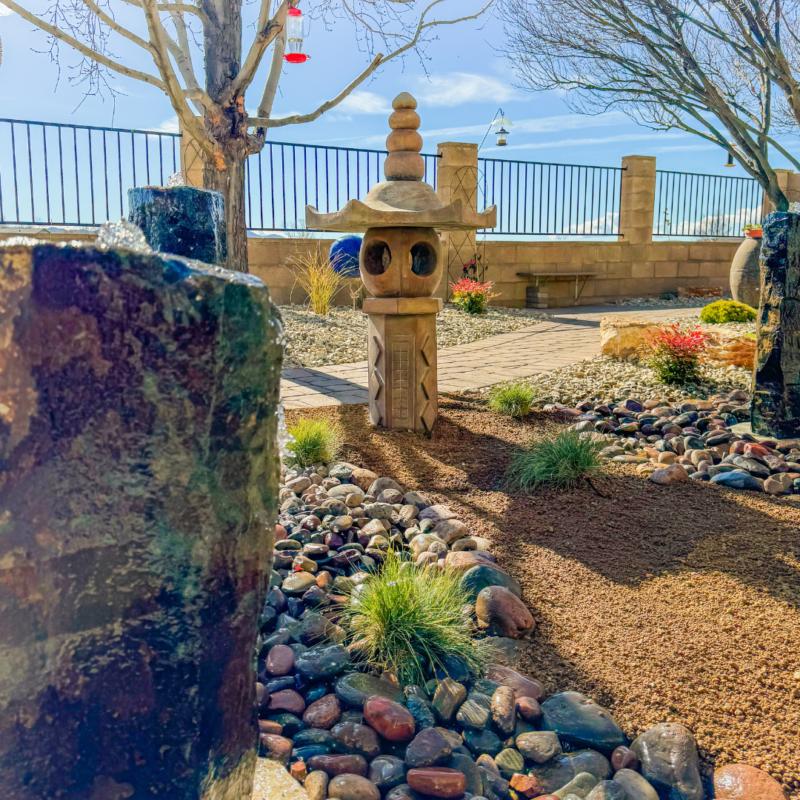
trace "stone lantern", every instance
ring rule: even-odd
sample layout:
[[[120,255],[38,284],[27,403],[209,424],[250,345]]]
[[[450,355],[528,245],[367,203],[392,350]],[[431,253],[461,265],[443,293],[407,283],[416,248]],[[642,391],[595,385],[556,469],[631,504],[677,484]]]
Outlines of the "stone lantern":
[[[372,186],[364,202],[353,198],[339,211],[324,215],[307,205],[306,220],[309,228],[339,232],[365,232],[359,259],[361,280],[372,296],[362,306],[369,317],[368,353],[370,421],[374,424],[393,429],[406,429],[430,432],[438,416],[436,314],[442,310],[442,300],[432,297],[442,279],[444,268],[439,231],[478,230],[496,226],[496,207],[477,213],[458,199],[445,207],[430,184],[422,182],[425,172],[416,100],[405,91],[394,99],[384,167],[385,181]]]

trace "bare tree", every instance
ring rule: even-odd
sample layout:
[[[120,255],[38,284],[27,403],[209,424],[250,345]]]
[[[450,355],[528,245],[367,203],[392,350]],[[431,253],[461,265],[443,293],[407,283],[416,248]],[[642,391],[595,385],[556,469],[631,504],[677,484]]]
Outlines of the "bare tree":
[[[59,42],[68,44],[84,57],[77,69],[89,92],[98,91],[112,71],[147,84],[165,92],[183,127],[196,140],[204,157],[204,187],[221,191],[225,198],[228,229],[228,268],[247,271],[247,244],[244,198],[246,157],[262,150],[268,129],[311,122],[336,106],[386,62],[423,47],[436,27],[480,18],[499,0],[317,0],[311,12],[328,23],[341,19],[354,23],[359,41],[371,60],[361,73],[333,97],[309,113],[280,118],[271,116],[282,72],[286,47],[285,27],[288,10],[299,5],[300,0],[258,0],[258,18],[249,48],[243,48],[243,0],[116,0],[118,10],[123,3],[136,9],[137,30],[121,25],[110,0],[54,0],[45,14],[37,15],[15,0],[2,0],[5,5],[48,34],[55,59]],[[121,62],[114,54],[114,44],[124,39],[146,52],[156,69],[149,72]],[[247,115],[244,97],[270,47],[271,60],[255,118]],[[202,50],[205,68],[203,80],[197,78],[192,57],[192,41]],[[456,16],[440,16],[449,6],[459,9]]]
[[[776,208],[785,211],[789,204],[768,161],[770,145],[800,170],[800,164],[773,136],[776,125],[797,132],[800,117],[798,0],[769,0],[763,4],[758,0],[508,0],[502,11],[509,35],[508,50],[525,85],[538,90],[567,89],[567,100],[578,112],[595,113],[618,107],[638,122],[659,130],[681,129],[719,145],[734,157],[761,185]],[[781,44],[781,34],[792,44],[787,54]]]

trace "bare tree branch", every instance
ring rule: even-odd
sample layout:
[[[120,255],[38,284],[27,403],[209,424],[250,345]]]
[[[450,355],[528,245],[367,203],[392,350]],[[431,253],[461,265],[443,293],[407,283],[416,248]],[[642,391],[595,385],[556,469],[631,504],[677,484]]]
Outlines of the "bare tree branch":
[[[166,87],[163,81],[157,77],[126,66],[97,51],[93,50],[62,30],[29,12],[13,0],[3,0],[3,4],[19,14],[24,19],[47,33],[53,37],[68,44],[86,57],[118,73],[154,86],[166,92]]]

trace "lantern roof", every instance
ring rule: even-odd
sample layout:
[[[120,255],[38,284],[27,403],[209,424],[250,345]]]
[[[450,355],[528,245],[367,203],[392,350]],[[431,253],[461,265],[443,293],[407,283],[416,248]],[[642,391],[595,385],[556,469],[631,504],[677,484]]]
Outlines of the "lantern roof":
[[[475,230],[494,227],[496,223],[496,206],[492,206],[481,212],[475,211],[460,198],[445,206],[431,186],[423,181],[425,166],[421,154],[422,140],[417,131],[420,124],[416,101],[409,93],[403,92],[395,98],[389,122],[392,132],[387,139],[388,155],[384,164],[385,181],[372,186],[364,201],[352,199],[340,210],[332,213],[321,213],[311,206],[306,206],[306,224],[308,228],[337,232],[363,232],[370,228],[389,227],[427,227],[442,231]]]

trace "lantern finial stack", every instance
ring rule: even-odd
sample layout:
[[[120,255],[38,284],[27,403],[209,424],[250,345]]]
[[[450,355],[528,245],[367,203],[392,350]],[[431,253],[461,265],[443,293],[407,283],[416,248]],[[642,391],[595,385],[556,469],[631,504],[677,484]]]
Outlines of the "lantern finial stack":
[[[393,101],[393,112],[389,119],[389,125],[392,131],[387,138],[386,147],[389,152],[384,165],[384,174],[387,181],[421,181],[425,174],[424,160],[420,154],[423,142],[418,130],[420,126],[420,117],[416,112],[417,102],[408,92],[402,92]]]

